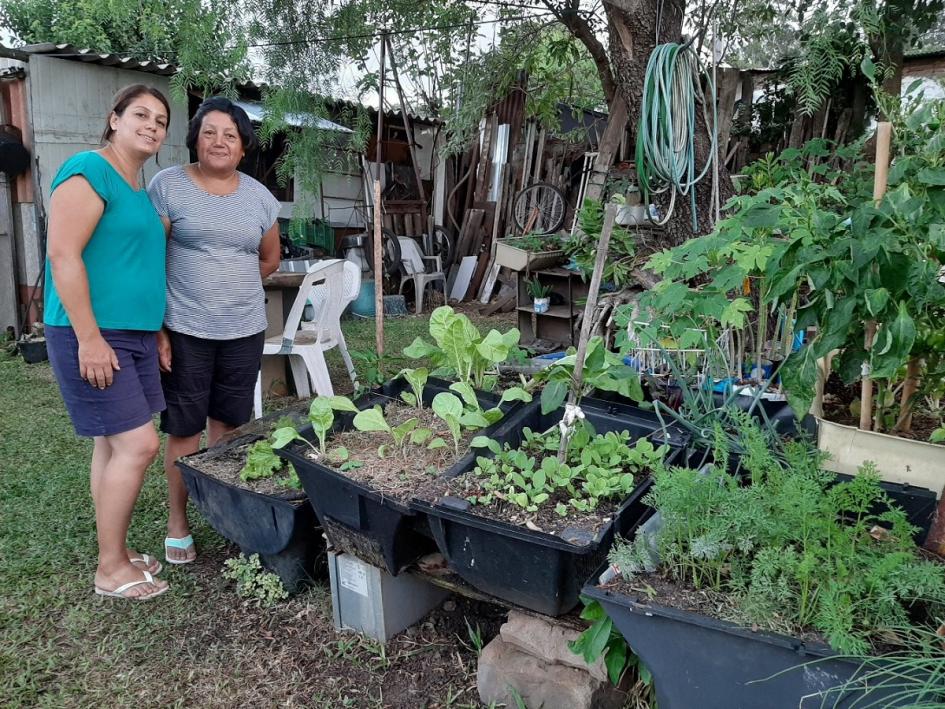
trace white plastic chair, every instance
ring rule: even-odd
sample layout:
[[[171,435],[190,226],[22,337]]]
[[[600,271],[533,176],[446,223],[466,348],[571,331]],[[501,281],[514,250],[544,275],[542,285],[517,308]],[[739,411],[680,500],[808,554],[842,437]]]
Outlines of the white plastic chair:
[[[329,260],[314,264],[304,278],[286,321],[282,334],[266,339],[262,355],[285,355],[289,357],[294,381],[299,398],[310,397],[312,386],[318,395],[330,397],[334,394],[323,352],[338,345],[337,335],[340,331],[340,317],[345,305],[343,298],[344,288],[344,268],[342,260]],[[315,287],[320,287],[319,300],[325,304],[320,309],[320,317],[307,329],[301,331],[300,326],[304,309]],[[258,419],[262,414],[261,372],[257,377],[254,395],[254,412]]]
[[[412,238],[399,236],[398,240],[401,248],[401,266],[402,274],[399,292],[402,293],[406,283],[413,279],[415,291],[415,310],[417,315],[421,313],[424,293],[427,285],[437,281],[442,281],[445,293],[446,283],[446,278],[443,270],[440,256],[427,256],[423,255],[417,243]],[[433,270],[428,271],[426,262],[431,262]]]
[[[328,327],[333,329],[332,336],[336,343],[354,387],[357,388],[357,379],[356,372],[345,341],[340,325],[340,319],[326,321],[322,318],[327,301],[327,287],[323,284],[318,284],[313,287],[308,299],[311,310],[307,308],[303,311],[303,319],[300,324],[301,330],[314,330],[320,327]],[[351,261],[343,260],[342,312],[353,301],[359,296],[361,285],[361,271],[359,265]]]

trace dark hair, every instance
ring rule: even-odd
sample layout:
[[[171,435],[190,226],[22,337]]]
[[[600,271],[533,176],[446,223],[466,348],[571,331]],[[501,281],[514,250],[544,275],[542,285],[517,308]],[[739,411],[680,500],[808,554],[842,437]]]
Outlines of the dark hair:
[[[199,132],[202,126],[203,120],[208,113],[218,111],[229,115],[236,125],[242,144],[243,150],[247,155],[256,150],[258,146],[258,141],[249,118],[245,111],[229,99],[217,96],[209,98],[203,101],[190,121],[186,138],[186,145],[189,150],[195,151]]]
[[[145,94],[151,95],[162,103],[167,113],[168,126],[170,121],[171,109],[168,100],[162,92],[154,87],[143,84],[132,84],[118,91],[113,98],[112,106],[106,118],[106,126],[101,138],[102,144],[108,142],[114,130],[109,123],[112,113],[121,116],[133,100]]]

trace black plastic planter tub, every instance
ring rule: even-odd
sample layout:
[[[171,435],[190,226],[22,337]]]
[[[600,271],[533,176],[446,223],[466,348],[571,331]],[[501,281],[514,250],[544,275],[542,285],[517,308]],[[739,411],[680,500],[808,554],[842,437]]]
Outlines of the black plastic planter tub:
[[[633,651],[651,672],[660,709],[783,709],[866,706],[897,707],[913,703],[893,696],[900,691],[892,681],[889,687],[875,686],[867,691],[861,684],[851,683],[849,690],[841,692],[838,688],[859,675],[860,662],[842,658],[826,645],[812,645],[795,638],[750,629],[695,613],[657,605],[589,584],[583,591],[585,595],[600,602]]]
[[[418,499],[412,501],[412,506],[426,514],[437,545],[453,571],[474,587],[509,603],[551,616],[563,615],[577,605],[581,588],[591,574],[606,558],[615,534],[626,535],[634,529],[649,509],[641,502],[651,482],[647,476],[618,508],[613,520],[593,536],[581,532],[569,537],[567,530],[560,535],[548,534],[473,514],[467,501],[456,498],[445,498],[435,503]],[[598,433],[627,430],[635,440],[659,430],[659,424],[648,420],[649,413],[630,406],[585,400],[582,404],[583,411]],[[536,401],[517,414],[506,430],[493,436],[497,441],[515,446],[521,442],[523,427],[542,432],[560,421],[563,409],[543,416]],[[681,455],[682,449],[672,446],[669,463]],[[678,431],[676,443],[684,446],[688,439]],[[610,406],[619,406],[619,413],[610,413]],[[662,438],[654,434],[654,443],[659,444]],[[466,471],[475,467],[471,461]]]
[[[437,550],[429,534],[426,519],[407,504],[388,497],[367,485],[306,457],[308,446],[299,441],[277,452],[295,466],[310,501],[332,545],[341,551],[348,552],[395,575],[422,556]],[[355,404],[361,410],[399,400],[401,392],[410,391],[409,385],[403,378],[397,378],[358,399]],[[437,393],[449,391],[450,382],[430,377],[424,388],[424,403],[428,406]],[[467,469],[475,458],[475,452],[470,452],[441,474],[451,476]],[[351,429],[354,414],[336,414],[333,432]],[[477,391],[477,397],[484,410],[496,406],[500,396]],[[482,435],[493,435],[509,423],[508,415],[493,426],[483,430]],[[308,441],[315,438],[309,425],[300,432]],[[502,405],[506,414],[512,413],[518,406],[514,403]]]
[[[316,563],[324,554],[325,544],[314,514],[303,492],[290,492],[283,496],[267,495],[232,485],[206,474],[189,463],[185,458],[177,462],[193,503],[211,526],[222,536],[239,546],[246,556],[257,553],[264,565],[279,576],[288,591],[297,592],[313,577]],[[258,440],[260,436],[245,436],[226,443],[221,451]]]

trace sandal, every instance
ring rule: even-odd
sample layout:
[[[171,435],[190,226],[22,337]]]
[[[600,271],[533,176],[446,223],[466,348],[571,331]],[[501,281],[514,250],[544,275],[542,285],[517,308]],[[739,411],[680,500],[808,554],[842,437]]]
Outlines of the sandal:
[[[145,571],[153,575],[157,575],[162,571],[163,567],[160,561],[154,557],[151,557],[149,554],[141,552],[137,558],[129,558],[129,561],[133,564],[141,563],[145,564],[146,569],[139,569]],[[156,563],[156,568],[152,570],[151,567],[152,563]]]
[[[164,541],[165,549],[165,558],[168,563],[176,565],[182,565],[191,563],[196,560],[196,554],[193,558],[183,559],[173,559],[167,556],[167,550],[170,548],[185,550],[195,545],[191,534],[183,538],[178,538],[166,537]]]
[[[134,596],[125,595],[127,591],[134,587],[145,584],[154,584],[154,578],[148,571],[142,571],[144,579],[126,583],[111,591],[107,590],[95,585],[94,590],[97,595],[108,597],[116,597],[131,600],[144,600],[156,597],[163,594],[169,590],[169,586],[159,587],[157,591],[151,593]]]

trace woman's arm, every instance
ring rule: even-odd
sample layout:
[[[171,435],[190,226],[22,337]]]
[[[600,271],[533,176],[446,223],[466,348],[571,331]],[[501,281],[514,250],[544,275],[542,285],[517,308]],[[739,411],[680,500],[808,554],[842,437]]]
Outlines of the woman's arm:
[[[265,278],[278,269],[280,262],[279,226],[277,221],[266,231],[261,240],[259,252],[261,277]]]
[[[89,241],[104,211],[104,203],[84,177],[74,176],[60,184],[53,193],[50,202],[47,253],[57,293],[68,315],[79,344],[78,354],[80,375],[95,387],[104,388],[112,383],[114,370],[120,369],[117,356],[102,336],[92,310],[87,272],[81,255]]]

